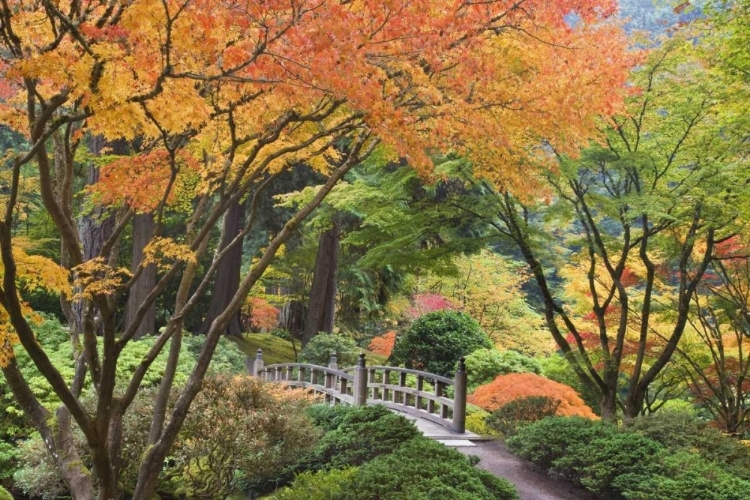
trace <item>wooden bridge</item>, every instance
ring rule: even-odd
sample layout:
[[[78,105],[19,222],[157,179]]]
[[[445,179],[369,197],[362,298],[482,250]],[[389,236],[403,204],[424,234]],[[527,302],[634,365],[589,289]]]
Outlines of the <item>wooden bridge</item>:
[[[426,372],[389,366],[366,366],[365,354],[360,354],[356,367],[339,369],[334,355],[327,366],[299,363],[276,364],[265,366],[262,357],[262,350],[258,349],[256,358],[248,364],[248,369],[253,375],[268,381],[283,382],[290,386],[308,389],[324,396],[326,402],[333,404],[346,404],[358,406],[369,404],[381,404],[391,409],[437,424],[453,433],[464,434],[466,414],[466,385],[467,377],[464,359],[460,358],[454,379]]]

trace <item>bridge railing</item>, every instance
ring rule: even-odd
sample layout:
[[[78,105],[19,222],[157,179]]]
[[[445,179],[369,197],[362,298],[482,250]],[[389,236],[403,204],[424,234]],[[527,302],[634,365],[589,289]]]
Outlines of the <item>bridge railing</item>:
[[[253,375],[269,381],[284,382],[294,387],[306,388],[323,395],[327,402],[348,404],[358,406],[369,404],[382,404],[389,408],[436,423],[457,433],[465,433],[466,403],[466,370],[463,357],[459,361],[454,379],[422,371],[388,366],[366,366],[365,355],[361,354],[355,367],[339,369],[333,355],[328,367],[301,363],[289,363],[264,366],[262,352],[259,348],[255,361],[249,364],[248,369]]]

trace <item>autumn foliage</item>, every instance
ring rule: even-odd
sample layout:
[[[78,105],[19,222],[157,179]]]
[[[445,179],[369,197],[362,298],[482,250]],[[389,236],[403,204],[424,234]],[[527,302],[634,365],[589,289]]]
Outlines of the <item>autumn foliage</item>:
[[[371,352],[385,356],[390,356],[391,353],[395,344],[396,336],[396,332],[392,330],[380,336],[373,338],[368,347]]]
[[[476,405],[488,411],[493,411],[513,401],[534,396],[551,398],[560,402],[556,412],[557,416],[579,416],[592,419],[598,418],[584,402],[573,388],[532,373],[513,373],[498,376],[495,380],[488,384],[479,387],[467,398],[468,402]]]
[[[270,304],[266,299],[255,297],[248,297],[245,302],[241,310],[242,314],[243,322],[248,329],[253,332],[268,331],[274,329],[278,324],[279,309]]]

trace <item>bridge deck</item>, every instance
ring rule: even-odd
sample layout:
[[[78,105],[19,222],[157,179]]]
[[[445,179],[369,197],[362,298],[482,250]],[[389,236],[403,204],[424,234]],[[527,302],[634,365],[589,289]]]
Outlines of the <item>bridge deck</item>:
[[[416,427],[424,436],[442,443],[448,446],[457,447],[471,447],[476,446],[472,441],[483,441],[488,439],[469,431],[462,433],[455,433],[429,420],[419,418],[403,412],[392,410],[395,413],[401,415],[414,422]]]

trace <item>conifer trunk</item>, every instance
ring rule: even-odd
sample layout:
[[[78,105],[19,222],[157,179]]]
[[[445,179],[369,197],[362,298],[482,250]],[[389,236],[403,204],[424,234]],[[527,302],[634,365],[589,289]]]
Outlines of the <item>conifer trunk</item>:
[[[155,265],[151,264],[144,269],[129,292],[126,308],[125,331],[129,328],[136,319],[137,310],[156,285],[157,275]],[[154,227],[153,214],[136,214],[133,219],[133,246],[131,266],[131,270],[134,274],[141,264],[144,256],[144,249],[151,239]],[[148,334],[156,334],[156,307],[153,303],[141,321],[135,336],[136,339]]]
[[[331,333],[333,329],[336,292],[336,278],[340,245],[340,224],[334,220],[332,228],[321,234],[319,244],[308,307],[307,319],[302,341],[304,347],[318,332]]]
[[[214,320],[226,309],[239,287],[243,253],[242,242],[240,242],[227,253],[219,264],[217,270],[210,302],[207,314],[200,328],[200,333],[207,334]],[[219,250],[225,248],[243,229],[246,207],[246,202],[237,202],[230,205],[224,219],[224,223]],[[236,313],[229,320],[223,333],[227,335],[240,335],[242,331],[240,320],[240,314]]]

